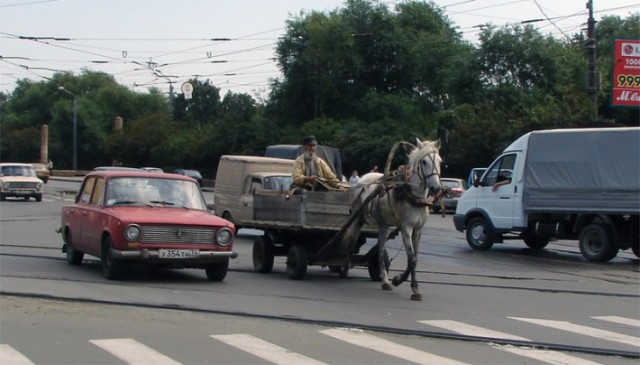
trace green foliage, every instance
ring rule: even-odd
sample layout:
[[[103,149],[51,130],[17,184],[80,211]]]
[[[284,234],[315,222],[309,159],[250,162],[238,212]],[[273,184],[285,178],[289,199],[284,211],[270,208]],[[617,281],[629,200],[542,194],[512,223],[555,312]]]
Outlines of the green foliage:
[[[526,25],[483,29],[477,46],[466,42],[436,3],[423,1],[400,1],[392,8],[385,3],[366,0],[347,0],[343,7],[329,12],[302,12],[287,21],[285,33],[277,42],[276,55],[283,77],[273,81],[269,99],[258,104],[249,94],[228,93],[221,97],[219,88],[207,80],[189,79],[194,88],[192,99],[186,100],[180,92],[168,97],[156,88],[140,94],[117,84],[112,76],[88,70],[78,75],[68,72],[56,73],[50,80],[39,82],[20,80],[11,94],[0,93],[0,159],[5,160],[37,160],[39,156],[39,131],[43,123],[49,126],[49,155],[60,169],[71,168],[73,96],[57,89],[61,86],[76,96],[80,168],[86,169],[120,160],[124,165],[197,168],[210,175],[223,154],[261,155],[269,144],[297,144],[304,135],[315,134],[322,144],[338,147],[342,152],[344,172],[355,169],[364,174],[375,164],[382,167],[393,144],[402,140],[414,143],[416,139],[436,139],[439,125],[449,129],[449,143],[442,146],[445,175],[464,177],[472,167],[487,166],[509,143],[524,133],[538,129],[579,127],[593,114],[584,84],[587,62],[584,35],[576,34],[563,39],[554,38]],[[640,125],[639,108],[616,109],[609,106],[613,37],[640,38],[640,14],[625,18],[605,17],[596,24],[597,68],[603,78],[598,100],[600,116],[615,125]],[[113,120],[120,115],[124,121],[123,132],[113,132]]]

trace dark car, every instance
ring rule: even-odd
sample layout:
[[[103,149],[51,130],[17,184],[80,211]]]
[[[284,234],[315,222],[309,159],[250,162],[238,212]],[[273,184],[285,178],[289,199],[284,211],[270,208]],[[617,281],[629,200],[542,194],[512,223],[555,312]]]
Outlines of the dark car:
[[[184,175],[192,178],[196,180],[201,188],[204,184],[203,178],[199,171],[195,170],[181,169],[177,169],[173,172],[176,174]]]

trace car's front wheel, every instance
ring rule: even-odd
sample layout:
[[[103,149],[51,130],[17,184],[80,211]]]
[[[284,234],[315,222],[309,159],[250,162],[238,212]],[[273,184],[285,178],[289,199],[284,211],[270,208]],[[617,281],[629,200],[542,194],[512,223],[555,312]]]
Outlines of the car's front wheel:
[[[208,280],[213,281],[222,281],[226,277],[228,270],[229,263],[229,259],[220,262],[212,263],[208,264],[205,269]]]
[[[104,277],[109,280],[117,280],[121,278],[124,264],[121,260],[119,260],[112,255],[113,246],[113,242],[111,237],[107,236],[104,240],[102,249],[101,262],[102,269]]]

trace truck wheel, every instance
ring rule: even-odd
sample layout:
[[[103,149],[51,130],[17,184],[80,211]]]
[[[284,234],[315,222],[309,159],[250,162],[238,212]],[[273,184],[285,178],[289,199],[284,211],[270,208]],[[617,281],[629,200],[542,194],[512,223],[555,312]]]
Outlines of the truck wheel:
[[[526,245],[533,250],[540,250],[547,246],[550,240],[548,237],[541,237],[537,235],[534,233],[529,232],[525,232],[523,235],[523,239]]]
[[[123,266],[123,262],[117,259],[112,256],[111,251],[113,248],[113,242],[110,237],[106,237],[102,247],[101,264],[104,277],[109,280],[117,280],[121,278],[122,274]]]
[[[206,265],[205,270],[207,277],[209,281],[222,281],[226,277],[228,270],[229,262],[228,258],[225,260],[220,262],[212,263]]]
[[[257,237],[254,241],[252,253],[253,261],[253,265],[256,272],[265,273],[269,273],[272,271],[274,263],[274,248],[272,244],[269,239],[264,236],[260,237]]]
[[[466,238],[468,243],[471,248],[478,250],[487,250],[491,248],[494,242],[494,234],[492,229],[483,217],[477,217],[472,219],[467,226],[466,233]]]
[[[41,202],[42,200],[42,194],[39,194],[35,196],[36,203],[37,202]]]
[[[287,264],[287,272],[290,278],[296,280],[301,280],[305,276],[307,268],[308,260],[308,255],[306,249],[300,245],[292,245],[288,252],[286,266]]]
[[[378,259],[378,253],[377,248],[375,252],[370,258],[368,264],[368,272],[371,280],[377,282],[381,281],[380,274],[381,274]],[[386,270],[388,271],[390,266],[390,261],[387,250],[385,248],[384,253],[384,262]]]
[[[581,253],[588,261],[603,262],[609,261],[617,255],[619,248],[614,245],[612,232],[608,226],[601,224],[590,224],[583,228],[579,237],[579,245]]]

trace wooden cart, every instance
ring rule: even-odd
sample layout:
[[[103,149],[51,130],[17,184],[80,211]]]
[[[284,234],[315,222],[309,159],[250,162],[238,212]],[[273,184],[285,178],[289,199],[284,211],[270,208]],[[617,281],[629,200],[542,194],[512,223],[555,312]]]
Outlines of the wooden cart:
[[[350,268],[355,266],[366,267],[372,280],[380,281],[377,247],[375,246],[363,254],[359,252],[367,237],[377,237],[378,231],[371,219],[367,219],[365,210],[354,208],[355,195],[351,192],[306,192],[300,195],[290,195],[265,191],[257,191],[253,197],[254,212],[252,221],[239,222],[241,227],[264,230],[264,234],[254,240],[253,251],[253,264],[257,272],[267,273],[272,271],[275,256],[287,256],[287,272],[290,278],[300,280],[305,276],[308,264],[326,266],[333,272],[337,272],[341,277],[346,277]],[[387,268],[389,264],[388,255],[385,251]]]

